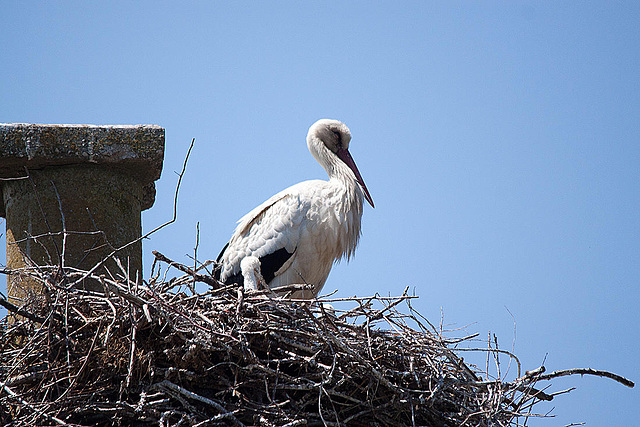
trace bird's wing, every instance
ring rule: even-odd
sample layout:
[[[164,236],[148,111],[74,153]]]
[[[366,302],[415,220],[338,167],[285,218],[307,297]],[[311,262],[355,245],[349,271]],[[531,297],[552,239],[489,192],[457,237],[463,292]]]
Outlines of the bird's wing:
[[[307,208],[303,198],[295,190],[295,186],[274,196],[254,209],[239,220],[238,225],[230,240],[221,253],[218,260],[222,265],[221,280],[228,283],[241,281],[240,263],[244,257],[251,255],[257,257],[261,263],[261,272],[267,284],[276,276],[284,272],[293,262],[300,237],[302,222],[306,214]]]

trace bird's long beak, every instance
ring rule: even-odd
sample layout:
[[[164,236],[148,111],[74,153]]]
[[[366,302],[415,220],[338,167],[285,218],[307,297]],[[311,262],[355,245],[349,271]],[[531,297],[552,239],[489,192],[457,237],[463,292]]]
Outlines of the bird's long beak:
[[[363,179],[360,174],[354,160],[347,149],[341,148],[337,151],[337,155],[354,173],[358,182],[362,188],[364,193],[365,198],[370,205],[374,208],[375,207],[372,199],[365,184]]]

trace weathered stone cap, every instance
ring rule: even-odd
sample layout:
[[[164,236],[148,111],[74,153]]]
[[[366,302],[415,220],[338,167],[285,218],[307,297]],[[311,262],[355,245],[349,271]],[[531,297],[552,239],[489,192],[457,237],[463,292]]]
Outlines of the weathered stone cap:
[[[162,127],[154,125],[103,125],[51,124],[34,124],[10,123],[0,125],[0,178],[12,178],[25,176],[25,167],[32,170],[53,166],[95,164],[123,170],[128,175],[137,179],[152,192],[150,201],[146,201],[144,210],[152,205],[155,194],[153,182],[161,176],[164,152],[165,131]]]
[[[145,181],[152,182],[160,177],[163,160],[165,131],[162,127],[154,125],[104,125],[48,124],[32,124],[13,123],[0,125],[0,177],[13,177],[24,176],[24,168],[37,169],[49,166],[88,163],[109,165],[119,168],[126,168],[128,172]]]

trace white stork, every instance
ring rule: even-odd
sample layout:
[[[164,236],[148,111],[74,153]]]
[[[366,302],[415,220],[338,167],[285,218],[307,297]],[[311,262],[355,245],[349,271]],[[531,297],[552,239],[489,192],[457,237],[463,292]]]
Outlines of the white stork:
[[[329,181],[309,180],[294,185],[276,194],[241,218],[230,240],[217,258],[219,266],[216,275],[221,282],[244,284],[247,289],[255,288],[258,282],[266,283],[271,290],[287,285],[304,283],[313,285],[313,291],[296,291],[290,298],[313,298],[321,290],[335,261],[353,256],[359,239],[364,198],[374,207],[373,201],[348,149],[351,138],[350,132],[346,125],[336,120],[322,119],[311,125],[307,137],[307,145],[311,153],[328,173]]]

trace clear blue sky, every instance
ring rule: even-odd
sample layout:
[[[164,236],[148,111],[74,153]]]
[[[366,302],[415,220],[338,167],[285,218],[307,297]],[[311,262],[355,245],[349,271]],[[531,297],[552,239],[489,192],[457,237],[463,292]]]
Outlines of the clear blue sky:
[[[352,263],[335,266],[324,289],[338,289],[338,295],[399,294],[409,285],[421,299],[415,306],[435,323],[444,311],[444,323],[465,333],[496,334],[504,349],[512,349],[514,316],[516,324],[515,350],[527,370],[538,367],[545,358],[547,370],[583,367],[610,370],[640,382],[640,2],[629,2],[53,2],[3,1],[0,5],[0,122],[115,124],[157,124],[166,128],[166,156],[156,204],[142,216],[147,231],[171,218],[175,178],[192,137],[197,141],[181,190],[178,222],[144,242],[147,276],[153,249],[186,263],[195,243],[197,221],[200,225],[199,258],[215,258],[241,215],[279,190],[302,180],[326,176],[307,151],[304,139],[309,125],[321,117],[346,121],[353,134],[351,150],[377,206],[364,208],[362,240]],[[530,421],[530,426],[559,426],[584,421],[590,426],[639,425],[640,393],[606,379],[572,377],[555,381],[553,391],[575,386],[577,390],[537,409],[555,413],[556,419]]]

